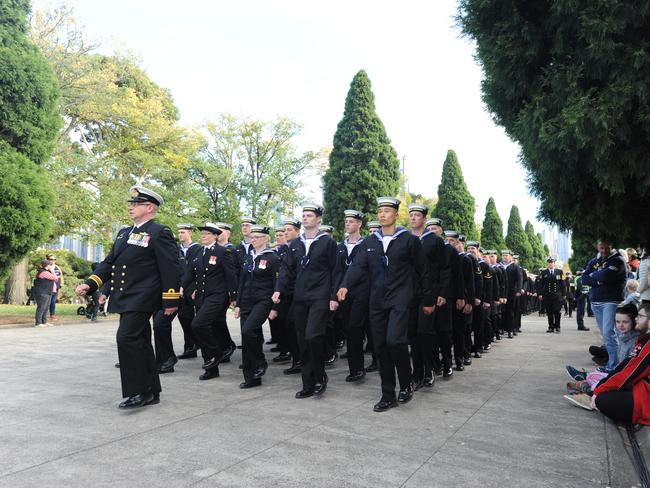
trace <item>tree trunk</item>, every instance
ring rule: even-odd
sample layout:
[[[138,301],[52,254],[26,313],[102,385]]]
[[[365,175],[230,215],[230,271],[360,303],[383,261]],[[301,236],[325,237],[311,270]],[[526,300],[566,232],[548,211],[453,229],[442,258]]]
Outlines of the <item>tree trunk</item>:
[[[4,302],[8,304],[23,305],[27,302],[28,272],[28,257],[24,257],[13,269],[5,284],[5,289]]]

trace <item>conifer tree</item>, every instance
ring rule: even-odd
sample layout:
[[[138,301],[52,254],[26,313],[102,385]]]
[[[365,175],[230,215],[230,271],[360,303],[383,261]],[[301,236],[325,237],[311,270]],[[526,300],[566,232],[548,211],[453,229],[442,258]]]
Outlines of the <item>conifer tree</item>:
[[[478,233],[474,219],[475,211],[475,199],[468,191],[456,153],[449,149],[443,165],[441,182],[438,188],[438,202],[432,214],[434,216],[442,219],[444,228],[456,230],[466,235],[468,239],[477,239]]]
[[[532,259],[533,251],[523,227],[517,206],[512,205],[508,223],[508,230],[505,240],[507,245],[513,253],[520,255],[520,262],[521,266],[528,268],[532,265]]]
[[[532,258],[530,263],[526,267],[530,270],[536,270],[541,267],[545,267],[545,261],[546,257],[544,254],[544,248],[540,237],[535,232],[533,225],[530,221],[527,221],[525,225],[525,232],[532,249]]]
[[[397,196],[399,189],[400,168],[399,161],[383,124],[376,112],[374,99],[370,81],[365,71],[361,70],[353,78],[346,99],[343,117],[339,123],[334,138],[329,167],[323,178],[323,187],[324,221],[334,226],[339,237],[342,231],[344,218],[343,214],[346,209],[355,209],[368,214],[376,213],[376,198],[382,196]]]
[[[494,199],[490,197],[487,204],[481,234],[481,246],[485,249],[494,249],[499,251],[505,247],[505,243],[503,235],[503,223],[497,211]]]

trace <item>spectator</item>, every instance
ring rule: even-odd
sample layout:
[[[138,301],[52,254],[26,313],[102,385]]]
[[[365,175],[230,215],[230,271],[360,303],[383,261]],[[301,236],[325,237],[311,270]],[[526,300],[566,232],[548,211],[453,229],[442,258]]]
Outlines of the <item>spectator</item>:
[[[637,308],[640,304],[640,296],[638,290],[639,284],[637,280],[633,279],[628,279],[626,282],[624,294],[624,299],[621,305],[630,304],[634,304]]]
[[[46,320],[47,312],[51,302],[51,298],[56,286],[57,277],[53,270],[52,263],[48,260],[43,260],[38,268],[31,294],[37,306],[35,320],[35,327],[46,327],[50,325]]]
[[[613,371],[618,363],[617,348],[618,343],[615,322],[616,308],[623,298],[627,272],[626,264],[619,251],[614,248],[610,243],[600,240],[597,245],[598,255],[589,262],[582,278],[582,283],[591,286],[589,294],[591,305],[608,353],[608,361],[604,369],[607,373]]]
[[[628,248],[626,249],[628,256],[628,266],[629,270],[636,275],[640,262],[638,257],[637,250],[633,248]]]
[[[604,380],[595,388],[592,403],[598,410],[615,421],[631,424],[641,424],[650,425],[650,334],[646,333],[639,337],[636,343],[631,355],[619,364],[613,373]],[[637,316],[637,328],[648,328],[648,318],[650,314],[650,304],[643,304]]]
[[[52,321],[56,321],[59,319],[56,315],[56,307],[58,296],[58,292],[63,285],[64,281],[63,273],[61,269],[56,265],[56,257],[52,254],[48,254],[47,258],[52,264],[52,269],[57,278],[56,288],[52,295],[49,307],[50,319]]]
[[[650,253],[646,247],[643,252],[638,268],[638,273],[639,287],[637,291],[640,295],[641,302],[644,304],[650,303]]]

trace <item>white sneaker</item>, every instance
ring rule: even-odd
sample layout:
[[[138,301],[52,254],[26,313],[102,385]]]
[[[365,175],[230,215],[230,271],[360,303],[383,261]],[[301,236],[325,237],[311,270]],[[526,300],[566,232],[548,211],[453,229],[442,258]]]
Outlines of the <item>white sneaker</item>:
[[[37,324],[33,327],[43,328],[49,326],[45,323],[41,323],[43,324]]]
[[[591,411],[595,410],[591,405],[591,397],[584,393],[578,393],[571,395],[564,395],[564,398],[573,404],[581,408]]]

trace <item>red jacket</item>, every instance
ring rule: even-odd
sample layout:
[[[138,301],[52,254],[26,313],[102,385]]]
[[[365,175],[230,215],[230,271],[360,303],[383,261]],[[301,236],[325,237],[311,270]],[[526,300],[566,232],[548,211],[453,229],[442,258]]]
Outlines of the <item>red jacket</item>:
[[[638,338],[631,355],[619,364],[611,375],[602,381],[594,390],[594,394],[598,395],[606,391],[632,390],[634,403],[632,419],[633,423],[638,423],[650,425],[650,332]]]

